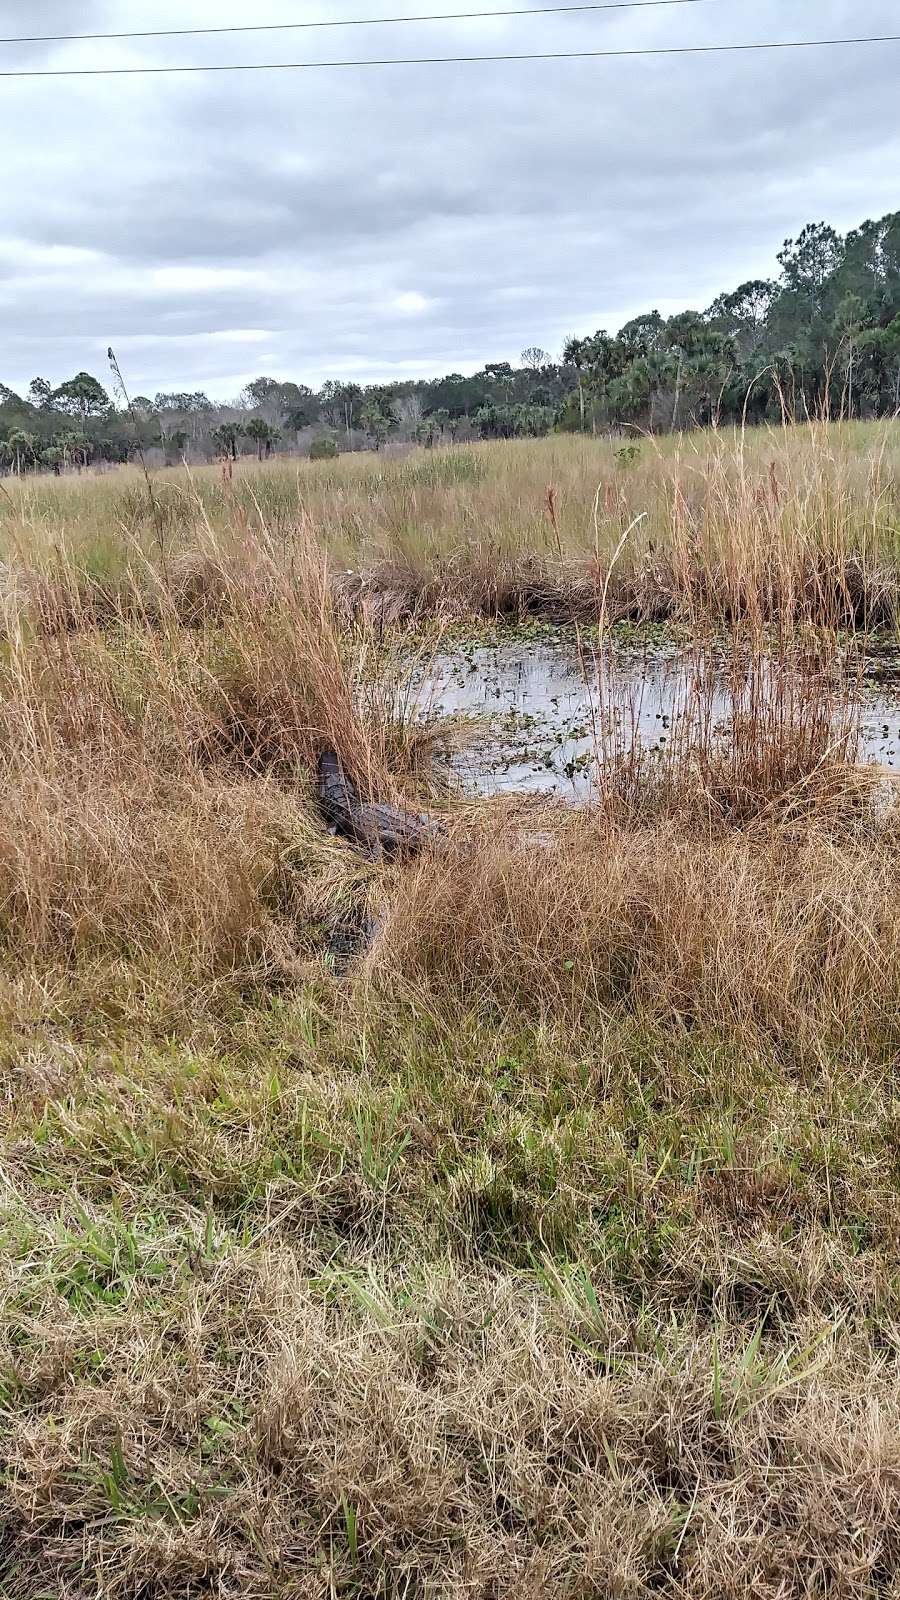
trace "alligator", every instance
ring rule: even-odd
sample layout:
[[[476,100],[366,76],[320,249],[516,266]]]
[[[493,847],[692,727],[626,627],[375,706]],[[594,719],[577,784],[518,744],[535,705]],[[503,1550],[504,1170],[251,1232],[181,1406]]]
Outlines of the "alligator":
[[[376,859],[383,854],[392,856],[412,854],[442,837],[446,831],[441,823],[425,815],[387,804],[362,801],[356,787],[345,773],[340,760],[333,751],[320,754],[318,765],[318,795],[320,808],[326,821],[335,832],[363,846],[369,855]]]
[[[365,907],[359,905],[336,914],[326,922],[324,930],[326,951],[330,959],[331,970],[338,977],[348,976],[356,962],[364,957],[372,947],[385,921],[384,912],[373,914],[366,911]]]

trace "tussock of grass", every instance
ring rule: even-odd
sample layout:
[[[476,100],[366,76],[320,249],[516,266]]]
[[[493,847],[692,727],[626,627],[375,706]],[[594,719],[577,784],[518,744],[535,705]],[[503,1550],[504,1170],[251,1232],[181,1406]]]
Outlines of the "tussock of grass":
[[[893,910],[897,855],[894,823],[838,842],[833,822],[699,833],[671,819],[660,825],[602,825],[594,817],[543,817],[538,839],[518,825],[497,826],[493,821],[455,833],[446,855],[424,861],[401,878],[374,961],[390,985],[398,972],[412,986],[454,1003],[460,994],[499,1013],[563,1014],[590,1027],[598,1011],[627,1007],[686,1028],[714,1017],[739,1039],[776,1038],[799,1047],[819,1041],[885,1040],[895,1032],[900,984],[900,923]]]

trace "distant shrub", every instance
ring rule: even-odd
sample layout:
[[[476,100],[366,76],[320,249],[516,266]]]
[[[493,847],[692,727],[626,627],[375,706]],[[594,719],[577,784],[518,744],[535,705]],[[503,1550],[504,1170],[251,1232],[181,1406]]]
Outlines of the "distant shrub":
[[[639,459],[640,453],[640,447],[635,443],[628,443],[619,447],[615,452],[616,458],[620,465],[624,467],[630,466]]]
[[[312,441],[309,454],[310,460],[321,460],[332,459],[338,456],[339,452],[337,444],[333,438],[326,436],[319,436]]]

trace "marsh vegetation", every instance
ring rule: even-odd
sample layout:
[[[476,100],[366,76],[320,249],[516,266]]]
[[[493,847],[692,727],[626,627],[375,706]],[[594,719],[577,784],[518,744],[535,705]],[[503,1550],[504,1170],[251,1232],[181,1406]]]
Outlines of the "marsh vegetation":
[[[900,430],[855,425],[644,441],[636,457],[582,437],[302,464],[160,474],[9,481],[0,511],[4,588],[0,692],[0,1092],[3,1106],[0,1361],[0,1571],[9,1596],[195,1597],[517,1597],[891,1595],[900,1561],[900,1293],[897,1052],[900,1039],[900,856],[893,784],[860,743],[860,698],[873,663],[886,676],[900,581]],[[521,652],[560,622],[589,659],[588,805],[515,790],[478,799],[449,783],[443,753],[462,733],[424,715],[416,686],[448,652],[478,676],[486,626]],[[369,796],[440,813],[447,830],[416,858],[374,861],[326,831],[315,803],[315,761],[327,747]],[[688,655],[697,693],[673,713],[664,751],[603,722],[604,669],[650,641]],[[329,961],[328,928],[359,906],[379,909],[372,949],[344,976]],[[732,685],[728,705],[711,702],[707,662]]]

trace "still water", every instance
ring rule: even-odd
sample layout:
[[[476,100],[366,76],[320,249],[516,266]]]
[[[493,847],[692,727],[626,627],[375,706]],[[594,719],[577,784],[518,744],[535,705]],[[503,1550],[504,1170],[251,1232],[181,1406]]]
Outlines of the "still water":
[[[633,738],[650,751],[664,752],[687,716],[707,718],[716,738],[725,741],[734,707],[728,663],[708,666],[699,685],[693,655],[671,650],[616,650],[612,665],[601,673],[594,654],[579,648],[571,635],[533,639],[514,638],[496,643],[445,649],[430,663],[419,686],[419,704],[424,714],[471,718],[471,737],[452,763],[466,790],[481,794],[516,791],[538,791],[578,800],[588,796],[597,757],[613,740],[630,744]],[[873,675],[854,683],[852,692],[860,729],[859,759],[900,771],[900,682],[877,681],[875,671],[890,679],[891,673],[873,663]]]

